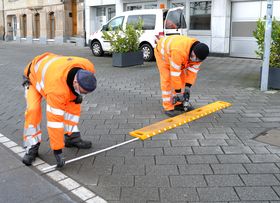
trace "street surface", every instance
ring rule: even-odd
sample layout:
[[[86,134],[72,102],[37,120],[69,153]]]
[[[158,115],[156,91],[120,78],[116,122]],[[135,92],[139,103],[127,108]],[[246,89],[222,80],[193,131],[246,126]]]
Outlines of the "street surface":
[[[271,128],[280,128],[280,91],[260,92],[258,85],[259,71],[261,64],[260,60],[223,57],[209,57],[202,65],[196,85],[192,88],[191,101],[196,108],[215,101],[221,100],[232,103],[231,107],[164,133],[143,141],[137,141],[101,154],[67,165],[60,171],[97,195],[105,201],[111,203],[126,202],[124,203],[141,202],[153,203],[160,202],[266,202],[280,202],[280,148],[255,141],[252,139],[260,133]],[[131,139],[129,132],[167,118],[162,112],[161,103],[161,95],[158,70],[155,62],[150,62],[140,66],[121,68],[112,67],[112,56],[94,57],[88,47],[77,47],[69,45],[56,46],[52,45],[35,45],[0,42],[0,133],[21,146],[25,105],[24,94],[21,82],[23,69],[32,58],[47,51],[59,54],[86,57],[94,63],[97,72],[96,76],[98,81],[97,89],[91,94],[87,95],[82,105],[83,110],[80,125],[82,137],[93,142],[93,148],[89,150],[64,149],[63,151],[67,160]],[[70,196],[65,196],[65,190],[45,176],[41,174],[34,167],[30,167],[28,171],[38,176],[48,184],[54,184],[53,194],[64,198],[45,198],[43,202],[79,202],[79,199]],[[46,120],[44,116],[42,123],[43,142],[40,148],[40,158],[51,165],[55,164],[54,153],[50,150],[46,128]],[[15,158],[18,163],[17,167],[26,168],[21,162],[20,158],[0,143],[0,158],[2,166],[10,160]],[[8,194],[3,192],[2,187],[7,191],[14,191],[15,178],[9,178],[6,173],[6,180],[12,184],[6,184],[8,188],[4,187],[2,182],[0,188],[0,202],[7,201]],[[27,187],[36,179],[29,178],[23,187]],[[39,197],[34,201],[29,202],[41,202]],[[16,176],[20,177],[21,173],[19,169]],[[1,176],[4,172],[0,169],[0,180]]]

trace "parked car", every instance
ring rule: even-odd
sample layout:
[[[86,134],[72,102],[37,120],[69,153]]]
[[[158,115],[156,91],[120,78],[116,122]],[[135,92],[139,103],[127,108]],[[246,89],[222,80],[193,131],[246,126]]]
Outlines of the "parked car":
[[[177,7],[170,9],[149,9],[128,11],[124,12],[119,15],[114,17],[97,31],[90,35],[89,41],[89,45],[92,51],[93,55],[98,56],[102,56],[106,52],[110,52],[111,47],[109,41],[103,40],[103,31],[111,32],[119,28],[125,29],[126,25],[129,23],[137,23],[141,19],[143,23],[143,29],[144,31],[140,38],[140,49],[142,49],[144,61],[151,61],[154,57],[154,50],[153,50],[156,45],[156,40],[163,36],[170,35],[187,35],[187,28],[185,18],[183,14],[183,7]]]

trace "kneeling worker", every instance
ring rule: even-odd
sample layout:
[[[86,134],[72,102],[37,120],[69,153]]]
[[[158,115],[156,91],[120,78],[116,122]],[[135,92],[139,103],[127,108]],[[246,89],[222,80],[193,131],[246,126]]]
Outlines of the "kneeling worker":
[[[165,114],[171,117],[179,115],[185,109],[182,103],[185,99],[189,99],[190,91],[191,86],[195,83],[198,71],[200,70],[199,67],[203,60],[207,57],[209,53],[209,49],[207,45],[198,41],[197,39],[184,36],[174,35],[170,36],[164,37],[157,41],[157,45],[155,48],[155,55],[158,69],[159,69],[162,94],[162,103],[164,110]],[[191,107],[188,108],[190,111]]]
[[[82,95],[92,92],[96,89],[96,82],[94,65],[88,59],[77,57],[56,55],[52,53],[45,53],[36,57],[29,63],[25,69],[24,74],[25,79],[23,85],[25,89],[26,105],[24,131],[23,135],[24,145],[26,149],[26,153],[23,158],[23,163],[30,166],[37,156],[41,140],[41,135],[40,124],[42,116],[41,105],[42,98],[45,98],[46,102],[47,130],[49,135],[50,144],[57,162],[57,167],[62,167],[65,163],[62,153],[63,147],[75,147],[81,149],[86,149],[91,148],[91,141],[82,140],[78,127],[81,109]]]

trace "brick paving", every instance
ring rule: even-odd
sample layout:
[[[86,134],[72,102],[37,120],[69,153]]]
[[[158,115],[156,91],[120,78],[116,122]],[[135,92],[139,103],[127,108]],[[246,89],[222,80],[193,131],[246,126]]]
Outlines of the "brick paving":
[[[202,66],[196,85],[192,88],[191,101],[196,108],[218,100],[222,100],[233,103],[231,107],[214,114],[143,141],[138,141],[86,159],[67,165],[61,171],[95,193],[109,203],[127,202],[280,202],[280,148],[255,141],[254,137],[264,130],[280,127],[280,91],[260,92],[258,84],[260,61],[252,59],[209,57]],[[0,101],[0,132],[20,145],[25,104],[21,84],[21,74],[26,63],[36,55],[48,51],[66,55],[76,55],[90,59],[95,65],[97,71],[98,87],[94,93],[86,96],[81,117],[80,129],[84,138],[93,141],[93,149],[86,150],[64,149],[64,155],[69,159],[119,143],[133,138],[127,133],[142,127],[167,118],[162,112],[161,105],[161,92],[159,86],[159,75],[154,61],[140,66],[124,68],[116,68],[111,66],[112,58],[108,56],[98,58],[92,56],[89,48],[80,48],[68,45],[56,46],[28,45],[12,43],[0,43],[0,86],[1,90]],[[44,134],[44,141],[40,150],[40,157],[49,164],[54,164],[55,160],[49,148],[44,119],[42,123]]]

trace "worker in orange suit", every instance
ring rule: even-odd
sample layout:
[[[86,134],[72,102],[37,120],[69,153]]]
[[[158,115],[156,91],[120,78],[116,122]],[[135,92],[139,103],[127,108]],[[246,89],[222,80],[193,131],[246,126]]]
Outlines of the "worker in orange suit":
[[[207,57],[209,53],[209,49],[207,45],[198,41],[197,39],[179,35],[174,35],[170,36],[164,37],[157,41],[157,45],[154,50],[158,69],[159,69],[162,94],[162,103],[164,110],[165,114],[171,117],[181,114],[184,109],[182,103],[185,94],[190,94],[190,90],[191,86],[195,83],[197,76],[197,72],[200,70],[199,67],[203,60]],[[175,97],[179,99],[174,102]],[[189,110],[193,109],[190,105]]]
[[[41,107],[42,98],[46,99],[46,105],[47,127],[50,142],[50,146],[54,153],[57,163],[57,167],[62,167],[65,163],[62,152],[63,147],[75,147],[81,149],[86,149],[91,148],[91,141],[82,140],[78,127],[81,109],[81,103],[83,99],[83,95],[91,92],[96,89],[96,81],[94,65],[88,59],[71,56],[63,56],[50,53],[45,53],[34,58],[26,67],[24,71],[24,80],[23,85],[25,88],[25,96],[27,105],[25,113],[25,120],[23,138],[26,151],[22,161],[26,165],[31,165],[37,156],[41,140],[41,135],[40,124],[42,116]]]

